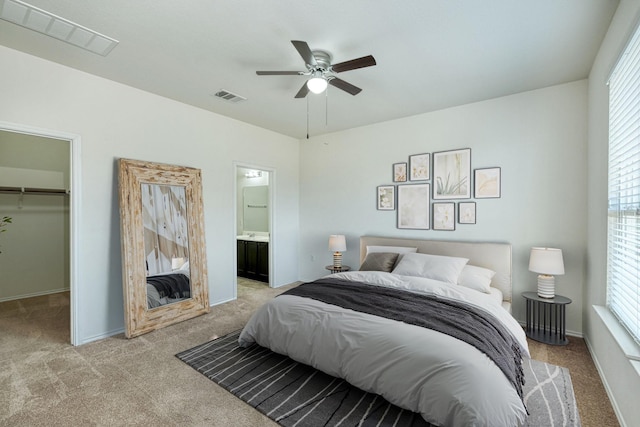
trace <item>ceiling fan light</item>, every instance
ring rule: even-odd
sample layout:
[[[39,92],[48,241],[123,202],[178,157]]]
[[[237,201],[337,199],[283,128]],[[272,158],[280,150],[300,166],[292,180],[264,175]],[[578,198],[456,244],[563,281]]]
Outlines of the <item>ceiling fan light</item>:
[[[327,80],[323,77],[313,77],[307,81],[307,86],[310,91],[316,94],[320,94],[321,93],[327,88],[328,84]]]

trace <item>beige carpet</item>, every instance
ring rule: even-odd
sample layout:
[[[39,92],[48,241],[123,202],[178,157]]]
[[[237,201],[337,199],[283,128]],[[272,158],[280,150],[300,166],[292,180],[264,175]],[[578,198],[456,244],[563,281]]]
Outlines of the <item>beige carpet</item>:
[[[214,307],[209,314],[130,340],[121,335],[77,347],[69,345],[69,296],[65,293],[0,303],[0,426],[117,426],[121,425],[170,426],[278,426],[270,420],[174,357],[176,353],[241,328],[258,305],[290,287],[271,289],[262,283],[242,280],[238,293],[238,300]],[[532,355],[536,359],[570,368],[583,427],[618,426],[613,412],[583,340],[572,337],[568,346],[558,348],[530,341]]]

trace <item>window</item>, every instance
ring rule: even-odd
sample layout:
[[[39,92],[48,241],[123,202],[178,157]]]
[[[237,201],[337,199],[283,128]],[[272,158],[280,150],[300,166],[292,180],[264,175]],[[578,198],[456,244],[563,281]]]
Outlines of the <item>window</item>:
[[[640,143],[640,31],[637,30],[614,70],[609,82],[609,152],[608,219],[607,303],[609,308],[636,340],[640,344]]]

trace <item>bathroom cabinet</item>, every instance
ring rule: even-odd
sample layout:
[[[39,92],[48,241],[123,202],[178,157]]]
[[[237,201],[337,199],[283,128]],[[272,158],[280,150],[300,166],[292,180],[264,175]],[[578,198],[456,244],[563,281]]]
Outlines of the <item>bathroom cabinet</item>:
[[[237,240],[237,276],[269,283],[269,243],[265,242],[252,241],[248,240]]]

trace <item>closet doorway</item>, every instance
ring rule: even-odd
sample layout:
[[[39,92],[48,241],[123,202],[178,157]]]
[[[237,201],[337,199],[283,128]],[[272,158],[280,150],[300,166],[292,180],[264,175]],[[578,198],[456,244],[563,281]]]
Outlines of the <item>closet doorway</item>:
[[[246,292],[266,286],[273,286],[273,235],[272,231],[273,217],[273,181],[274,171],[263,167],[240,164],[235,164],[236,219],[235,242],[237,274],[236,279],[236,298],[239,292]]]
[[[77,208],[77,198],[73,195],[75,175],[71,172],[77,164],[79,137],[71,135],[0,122],[0,218],[9,217],[11,222],[6,223],[0,236],[0,300],[5,316],[10,316],[30,336],[37,336],[55,343],[76,344],[75,311],[74,273],[75,223]]]

